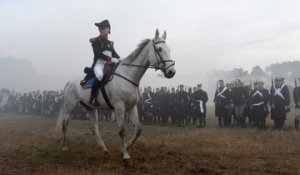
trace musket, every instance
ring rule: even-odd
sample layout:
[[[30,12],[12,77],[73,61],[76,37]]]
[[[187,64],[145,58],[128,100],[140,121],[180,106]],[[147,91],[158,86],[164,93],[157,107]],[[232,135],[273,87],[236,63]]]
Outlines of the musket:
[[[272,91],[272,88],[275,94],[275,90],[273,76],[271,79],[271,84],[272,84],[270,92]],[[273,114],[274,116],[274,110],[271,105],[271,119],[275,118],[274,117]],[[271,96],[272,100],[272,105],[276,105],[274,103],[274,94]]]
[[[298,90],[297,79],[295,77],[295,95],[297,99],[298,97]],[[297,102],[299,101],[296,101],[296,105],[297,107]],[[298,100],[299,100],[299,99],[298,98]]]

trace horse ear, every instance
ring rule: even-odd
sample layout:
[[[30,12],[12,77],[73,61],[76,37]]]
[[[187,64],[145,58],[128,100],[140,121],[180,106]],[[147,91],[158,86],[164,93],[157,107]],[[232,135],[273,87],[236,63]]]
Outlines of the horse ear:
[[[164,33],[162,37],[165,41],[166,39],[166,31],[164,31]]]
[[[156,29],[155,38],[155,40],[159,38],[159,33],[158,29]]]

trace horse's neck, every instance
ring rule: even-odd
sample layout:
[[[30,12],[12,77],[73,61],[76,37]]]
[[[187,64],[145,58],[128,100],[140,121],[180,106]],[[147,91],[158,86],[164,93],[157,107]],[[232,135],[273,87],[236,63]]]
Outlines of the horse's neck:
[[[116,72],[124,76],[134,82],[138,84],[148,68],[150,64],[148,58],[147,60],[148,51],[147,49],[143,49],[143,50],[137,57],[129,56],[122,61]],[[132,64],[130,65],[125,65],[127,64]],[[133,66],[135,65],[140,65],[138,66]],[[121,64],[124,63],[124,65]]]

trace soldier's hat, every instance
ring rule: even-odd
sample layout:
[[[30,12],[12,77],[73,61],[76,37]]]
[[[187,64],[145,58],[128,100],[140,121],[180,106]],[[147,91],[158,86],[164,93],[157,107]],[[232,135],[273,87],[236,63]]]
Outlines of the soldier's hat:
[[[275,76],[275,81],[283,81],[285,79],[283,77],[277,76],[276,78]]]
[[[257,85],[255,84],[259,85],[260,83],[260,81],[254,81],[254,85]]]
[[[201,83],[196,86],[198,87],[202,87],[202,84]]]
[[[264,82],[263,81],[259,81],[257,82],[261,85],[264,85]]]
[[[109,27],[110,29],[110,24],[108,20],[107,19],[105,20],[101,21],[103,22],[95,23],[96,26],[100,28]]]

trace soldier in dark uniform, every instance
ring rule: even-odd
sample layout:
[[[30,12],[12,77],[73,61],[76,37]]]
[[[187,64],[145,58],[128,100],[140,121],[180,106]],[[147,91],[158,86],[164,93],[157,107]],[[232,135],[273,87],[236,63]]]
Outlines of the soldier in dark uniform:
[[[208,96],[206,91],[202,90],[202,84],[198,84],[197,86],[198,90],[194,93],[193,94],[193,98],[192,98],[196,108],[196,112],[198,117],[199,122],[199,126],[197,127],[205,127],[206,125],[206,110],[207,112],[206,104],[208,100]]]
[[[250,93],[249,99],[249,103],[253,118],[252,118],[254,122],[254,125],[261,129],[264,129],[265,127],[265,121],[268,113],[268,109],[267,107],[269,99],[269,94],[268,90],[264,89],[263,88],[263,83],[258,81],[254,83],[254,91],[253,89]]]
[[[238,79],[237,78],[235,82],[235,86],[232,90],[232,98],[234,106],[235,115],[237,122],[238,125],[241,126],[245,126],[245,117],[244,112],[245,106],[247,102],[247,98],[248,94],[246,90],[242,85],[241,81]]]
[[[290,94],[288,88],[284,83],[284,78],[280,77],[276,77],[275,80],[275,87],[273,86],[270,91],[270,96],[271,114],[273,121],[274,119],[275,128],[279,129],[283,128],[286,118],[286,113],[289,112],[290,96]]]
[[[264,93],[266,97],[265,100],[267,100],[265,104],[265,116],[259,121],[260,125],[260,129],[266,129],[266,118],[268,117],[269,113],[269,109],[268,104],[270,97],[270,95],[269,90],[268,90],[264,88],[264,83],[261,81],[259,81],[260,91],[262,91],[263,95]]]
[[[161,95],[161,91],[160,88],[156,88],[155,93],[153,95],[153,106],[154,104],[153,111],[153,123],[156,124],[160,122],[161,115],[160,108]]]
[[[184,125],[184,121],[186,121],[187,113],[186,111],[187,107],[188,99],[188,95],[186,91],[184,90],[184,86],[182,85],[180,85],[180,88],[178,93],[177,94],[177,110],[178,108],[177,115],[177,120],[178,118],[177,122],[178,126],[183,127]]]
[[[144,104],[145,116],[145,124],[149,124],[153,123],[153,114],[154,110],[153,112],[154,107],[153,100],[154,92],[153,94],[152,90],[150,86],[148,86],[145,93],[143,95]]]
[[[233,102],[232,99],[232,90],[234,87],[234,83],[227,83],[226,86],[229,92],[229,100],[230,98],[229,102],[228,111],[229,120],[229,124],[233,123],[234,124],[236,123],[236,119],[235,115]]]
[[[167,92],[167,88],[165,87],[164,86],[161,90],[160,97],[159,107],[161,119],[160,121],[161,121],[160,125],[163,126],[167,125],[168,124],[169,110],[170,109],[169,102],[170,102],[169,95]]]
[[[250,127],[254,121],[253,122],[253,118],[256,118],[253,115],[252,109],[250,107],[250,93],[251,93],[253,89],[252,85],[253,86],[252,82],[251,80],[250,85],[248,85],[244,86],[247,96],[246,103],[244,111],[244,114],[245,118],[248,117],[248,123]]]
[[[170,112],[172,124],[176,124],[177,120],[178,113],[177,115],[178,110],[177,103],[177,94],[174,87],[173,89],[172,87],[171,92],[169,95],[169,99],[172,99],[169,101],[170,111]]]
[[[91,93],[91,95],[89,103],[92,105],[98,105],[95,99],[96,98],[96,94],[101,85],[101,81],[104,75],[103,71],[105,64],[109,62],[118,63],[120,58],[119,56],[114,49],[112,41],[108,40],[108,35],[110,34],[111,28],[108,20],[105,20],[99,23],[95,23],[95,25],[99,28],[100,34],[98,37],[92,38],[90,40],[93,49],[94,57],[93,63],[91,68],[91,72],[88,76],[92,77],[95,76],[96,78],[92,86]]]
[[[226,86],[225,88],[224,81],[219,79],[218,84],[219,82],[219,86],[216,90],[214,99],[215,107],[215,114],[217,118],[218,116],[218,123],[220,127],[225,126],[229,126],[230,124],[230,118],[228,108],[229,108],[230,100],[230,93],[228,88]]]
[[[193,87],[192,97],[191,99],[192,103],[190,105],[190,113],[193,126],[194,125],[198,124],[197,123],[197,119],[198,117],[196,111],[196,107],[194,103],[193,95],[198,89],[197,87]]]
[[[293,96],[295,104],[295,119],[294,123],[295,125],[295,129],[298,130],[299,128],[300,111],[300,87],[298,87],[297,82],[297,80],[295,80],[295,87],[293,91]],[[300,78],[298,78],[298,81],[300,81]]]
[[[187,114],[186,123],[188,126],[191,122],[193,115],[193,100],[194,102],[193,98],[193,94],[192,89],[190,86],[188,89],[188,99],[187,110]]]

